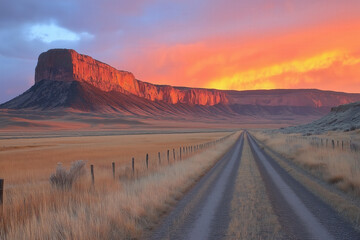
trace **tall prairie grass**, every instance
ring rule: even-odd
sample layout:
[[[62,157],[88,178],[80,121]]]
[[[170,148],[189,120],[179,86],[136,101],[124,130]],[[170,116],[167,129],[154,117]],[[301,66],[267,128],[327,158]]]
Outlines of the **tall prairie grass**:
[[[358,139],[352,139],[352,136],[346,133],[338,133],[333,136],[327,134],[317,136],[317,139],[323,139],[323,145],[319,144],[314,144],[313,140],[313,136],[309,136],[305,137],[298,134],[288,134],[260,131],[252,131],[255,137],[269,147],[287,158],[292,160],[299,165],[314,175],[337,187],[343,191],[360,198],[360,151],[353,151],[348,147],[341,148],[341,145],[337,145],[337,141],[349,143],[350,138],[355,145]],[[332,139],[335,138],[335,148],[332,147]],[[326,139],[331,139],[326,147]]]
[[[150,164],[151,168],[147,170],[142,166],[134,176],[128,165],[118,166],[115,181],[111,173],[111,167],[101,167],[95,168],[95,184],[91,185],[91,179],[88,171],[84,177],[73,183],[71,189],[60,189],[51,187],[49,180],[45,181],[40,179],[21,184],[16,184],[6,189],[6,197],[0,231],[0,239],[138,239],[143,237],[145,232],[154,227],[162,216],[171,209],[176,202],[193,183],[203,174],[234,144],[239,134],[235,134],[213,147],[204,150],[191,155],[187,155],[185,160],[172,161],[169,165],[165,160],[160,164]]]

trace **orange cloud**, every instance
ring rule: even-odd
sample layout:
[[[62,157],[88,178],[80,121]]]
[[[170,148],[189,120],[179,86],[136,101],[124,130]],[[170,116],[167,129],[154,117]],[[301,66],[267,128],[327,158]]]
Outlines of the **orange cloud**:
[[[282,88],[291,88],[299,84],[302,80],[308,82],[312,80],[301,79],[301,75],[312,71],[323,70],[333,66],[336,62],[340,63],[340,67],[344,66],[360,64],[360,59],[349,55],[345,52],[334,50],[335,51],[326,52],[309,58],[290,61],[254,69],[238,72],[232,75],[213,79],[205,87],[221,89],[259,89]],[[282,81],[274,81],[273,77],[278,76],[285,75],[288,73],[297,73],[297,77],[292,77],[290,80],[288,77],[284,77]]]
[[[160,45],[152,44],[152,47],[146,47],[146,53],[126,60],[125,69],[131,70],[140,80],[149,81],[154,83],[198,87],[241,90],[254,89],[289,88],[315,88],[341,91],[360,92],[359,80],[360,76],[360,33],[360,20],[345,22],[334,22],[298,29],[286,30],[247,36],[236,34],[232,36],[221,36],[210,39],[203,39],[194,43],[170,45]],[[143,61],[138,61],[140,57]]]

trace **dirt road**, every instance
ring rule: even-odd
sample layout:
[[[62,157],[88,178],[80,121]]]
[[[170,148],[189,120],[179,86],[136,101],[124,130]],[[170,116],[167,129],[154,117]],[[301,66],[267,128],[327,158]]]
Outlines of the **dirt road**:
[[[175,208],[163,221],[153,233],[150,239],[281,239],[360,239],[360,234],[334,210],[297,181],[261,149],[251,135],[243,132],[234,146],[179,202]]]

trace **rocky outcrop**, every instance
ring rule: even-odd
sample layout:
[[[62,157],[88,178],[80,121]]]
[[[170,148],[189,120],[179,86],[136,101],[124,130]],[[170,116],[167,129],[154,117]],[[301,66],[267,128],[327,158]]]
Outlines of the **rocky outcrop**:
[[[114,92],[129,93],[142,98],[153,101],[160,101],[172,104],[182,103],[194,105],[212,106],[217,104],[234,105],[273,106],[309,107],[317,109],[323,109],[326,113],[332,107],[360,100],[360,94],[352,94],[328,91],[322,91],[314,89],[289,89],[267,90],[243,91],[226,91],[218,90],[180,87],[176,87],[165,85],[157,85],[137,80],[132,73],[118,70],[106,64],[96,60],[86,55],[82,55],[71,49],[52,49],[43,53],[39,57],[35,73],[35,83],[45,80],[51,80],[69,82],[76,81],[81,82],[85,82],[105,92]]]
[[[80,54],[73,50],[65,49],[53,49],[43,53],[39,57],[35,73],[35,83],[45,80],[66,81],[66,82],[75,81],[81,81],[86,82],[106,92],[115,91],[125,93],[129,93],[154,101],[163,101],[174,104],[179,103],[184,103],[198,105],[215,105],[220,103],[227,104],[228,100],[225,93],[217,90],[200,89],[180,88],[169,86],[160,86],[136,80],[132,73],[118,70],[106,64],[96,60],[88,56]]]
[[[330,131],[352,131],[360,128],[360,102],[355,102],[353,103],[346,104],[331,108],[331,111],[326,115],[321,118],[310,123],[296,126],[288,127],[280,130],[283,132],[288,133],[301,133],[305,135],[319,134]]]
[[[353,102],[355,103],[346,104],[331,108],[331,112],[334,113],[338,113],[345,112],[352,109],[358,109],[359,113],[360,111],[360,102]]]
[[[281,130],[284,132],[289,133],[302,133],[306,135],[317,134],[323,133],[329,131],[352,131],[360,128],[360,102],[353,102],[355,103],[346,104],[331,108],[331,112],[319,119],[307,124],[290,127]]]
[[[35,84],[28,91],[5,103],[0,105],[0,109],[19,109],[52,110],[64,109],[88,112],[114,112],[139,116],[164,117],[198,119],[200,117],[219,119],[242,119],[250,116],[256,119],[285,119],[289,121],[296,121],[300,118],[315,120],[327,114],[332,107],[351,102],[360,101],[360,94],[353,94],[312,89],[282,89],[266,90],[232,91],[179,87],[175,87],[164,85],[157,85],[137,80],[132,73],[118,70],[106,64],[85,55],[79,54],[75,50],[61,49],[52,49],[40,55],[35,74]],[[333,112],[346,111],[345,107],[333,108]]]

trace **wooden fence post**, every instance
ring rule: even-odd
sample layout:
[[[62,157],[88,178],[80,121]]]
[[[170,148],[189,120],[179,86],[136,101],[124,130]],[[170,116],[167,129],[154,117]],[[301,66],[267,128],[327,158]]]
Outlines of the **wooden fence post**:
[[[4,185],[4,179],[0,179],[0,207],[2,210],[3,200]]]
[[[167,159],[169,165],[169,150],[167,150]]]
[[[94,165],[90,165],[91,171],[92,183],[94,186]]]
[[[132,157],[132,168],[133,176],[135,173],[135,164],[134,157]]]
[[[175,149],[173,149],[173,154],[174,162],[176,160],[175,155]]]
[[[112,162],[112,165],[113,177],[115,180],[115,162]]]
[[[158,152],[158,156],[159,164],[161,164],[161,156],[160,152]]]
[[[148,170],[148,154],[146,154],[146,166]]]

